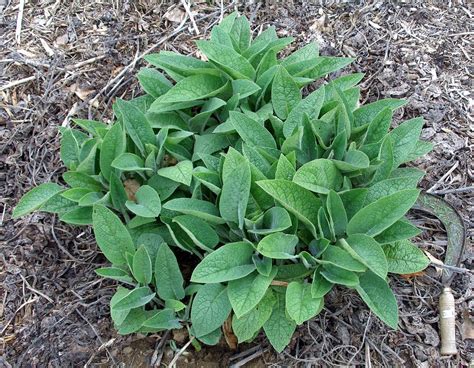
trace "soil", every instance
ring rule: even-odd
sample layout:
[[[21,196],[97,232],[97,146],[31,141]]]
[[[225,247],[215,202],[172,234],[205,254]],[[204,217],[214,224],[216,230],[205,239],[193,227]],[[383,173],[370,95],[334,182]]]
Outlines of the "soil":
[[[59,159],[58,126],[67,125],[71,117],[111,119],[111,101],[118,97],[128,98],[141,93],[134,73],[146,63],[140,57],[147,51],[172,50],[187,54],[195,54],[194,40],[208,35],[210,29],[224,13],[237,9],[248,16],[255,32],[274,24],[279,34],[295,36],[294,48],[311,41],[319,42],[321,55],[354,56],[355,63],[344,71],[364,71],[363,102],[386,97],[407,98],[408,104],[397,112],[395,123],[420,115],[426,119],[422,137],[436,144],[432,153],[412,164],[428,172],[420,186],[441,195],[459,210],[468,228],[468,245],[460,267],[472,268],[472,227],[473,129],[472,106],[473,8],[463,1],[389,2],[356,2],[320,6],[317,1],[249,2],[246,6],[235,3],[194,0],[191,8],[199,35],[180,3],[124,0],[109,2],[34,0],[0,0],[0,367],[44,367],[97,366],[147,367],[168,363],[189,340],[180,334],[118,336],[114,330],[108,315],[108,305],[115,283],[97,278],[92,270],[105,264],[89,228],[74,228],[60,223],[54,216],[39,213],[14,221],[10,214],[21,195],[34,186],[50,180],[59,182],[64,169]],[[233,352],[223,341],[217,346],[203,348],[199,352],[190,344],[177,361],[178,366],[200,367],[249,366],[384,366],[429,367],[468,366],[473,358],[473,273],[458,273],[452,285],[457,311],[456,327],[459,354],[449,357],[440,357],[437,302],[441,289],[440,274],[433,266],[414,278],[390,277],[400,308],[401,322],[399,331],[390,330],[370,313],[356,294],[342,289],[334,289],[327,298],[325,308],[318,317],[300,327],[288,348],[281,354],[274,354],[263,336]],[[445,232],[438,219],[413,211],[413,220],[425,230],[417,240],[420,247],[442,261],[446,246]]]

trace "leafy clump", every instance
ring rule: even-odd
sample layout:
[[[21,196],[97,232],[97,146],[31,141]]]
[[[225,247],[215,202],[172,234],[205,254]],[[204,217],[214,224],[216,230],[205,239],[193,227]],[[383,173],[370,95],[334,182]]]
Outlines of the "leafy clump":
[[[206,61],[165,51],[145,57],[154,68],[143,68],[137,76],[146,94],[129,101],[117,100],[113,107],[116,119],[111,126],[97,121],[73,120],[80,129],[62,128],[61,157],[68,170],[62,175],[67,187],[52,183],[42,184],[25,195],[14,211],[15,218],[36,210],[59,214],[61,221],[78,225],[92,225],[98,245],[112,265],[95,271],[121,283],[111,301],[111,316],[120,334],[153,332],[187,327],[190,334],[206,344],[218,343],[223,323],[232,315],[232,329],[240,342],[252,340],[262,328],[277,352],[288,344],[296,326],[316,316],[324,306],[324,296],[337,284],[356,290],[373,312],[393,329],[398,323],[397,302],[387,282],[387,273],[410,273],[422,270],[429,263],[421,251],[408,240],[420,232],[404,216],[418,198],[417,184],[424,173],[402,165],[428,152],[432,145],[419,139],[423,121],[419,118],[409,120],[390,131],[393,110],[405,104],[403,100],[385,99],[359,107],[361,74],[346,74],[321,86],[303,98],[302,89],[322,77],[347,65],[352,59],[318,56],[318,48],[313,42],[283,58],[277,56],[293,39],[278,38],[272,26],[253,39],[248,20],[233,13],[212,29],[210,40],[196,42]]]

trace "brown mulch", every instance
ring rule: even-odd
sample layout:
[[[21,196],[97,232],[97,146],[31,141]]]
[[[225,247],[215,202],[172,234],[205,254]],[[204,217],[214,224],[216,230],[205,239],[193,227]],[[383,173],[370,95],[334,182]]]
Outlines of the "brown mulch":
[[[68,124],[70,116],[111,120],[111,103],[115,97],[129,97],[141,93],[133,73],[145,63],[139,57],[149,50],[172,50],[187,54],[196,52],[192,41],[208,34],[223,12],[234,10],[234,4],[194,0],[192,10],[201,35],[197,35],[182,6],[148,0],[103,2],[38,0],[25,2],[0,0],[0,367],[150,366],[150,362],[167,361],[186,343],[175,336],[175,342],[169,343],[171,336],[119,336],[114,331],[108,315],[108,302],[115,284],[97,278],[93,270],[105,263],[88,228],[73,228],[60,223],[52,216],[40,212],[16,221],[11,221],[11,212],[21,195],[33,186],[50,180],[59,181],[64,168],[60,164],[58,126]],[[464,1],[395,4],[379,1],[361,5],[346,4],[318,6],[316,1],[287,1],[284,6],[264,5],[258,2],[237,8],[250,18],[256,31],[273,23],[281,35],[296,37],[295,47],[310,41],[319,42],[322,55],[352,56],[356,58],[351,70],[366,72],[362,86],[364,102],[386,97],[407,98],[409,103],[396,114],[396,122],[423,114],[426,122],[422,137],[435,143],[435,150],[414,164],[428,172],[421,186],[441,195],[460,211],[472,236],[473,121],[472,106],[473,9]],[[326,308],[317,318],[301,327],[287,350],[279,355],[273,354],[262,336],[254,344],[241,346],[239,351],[229,351],[224,344],[197,353],[190,346],[178,361],[178,366],[220,367],[256,358],[248,366],[328,366],[343,365],[436,367],[449,366],[467,366],[473,358],[473,276],[466,273],[457,275],[452,286],[457,303],[457,338],[459,355],[441,358],[439,348],[437,299],[441,290],[440,275],[430,266],[425,274],[411,278],[392,277],[391,282],[400,305],[401,329],[390,332],[363,304],[355,294],[342,289],[333,290],[326,301]],[[421,247],[442,260],[447,242],[442,226],[434,217],[413,213],[415,220],[425,231],[418,240]],[[468,245],[463,261],[464,268],[472,268],[472,249]]]

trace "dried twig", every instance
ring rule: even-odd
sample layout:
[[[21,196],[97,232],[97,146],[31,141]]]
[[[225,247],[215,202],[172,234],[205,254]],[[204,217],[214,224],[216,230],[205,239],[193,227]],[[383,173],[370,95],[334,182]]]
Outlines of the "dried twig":
[[[20,0],[19,5],[18,15],[17,18],[15,34],[16,43],[19,45],[21,40],[21,36],[22,24],[24,10],[25,0]]]
[[[181,0],[181,2],[184,7],[186,12],[190,19],[194,29],[195,32],[198,36],[200,33],[199,28],[198,28],[193,15],[191,11],[190,7],[186,0]]]
[[[36,79],[36,76],[31,76],[22,79],[10,82],[2,86],[0,86],[0,91],[1,91],[20,85]]]

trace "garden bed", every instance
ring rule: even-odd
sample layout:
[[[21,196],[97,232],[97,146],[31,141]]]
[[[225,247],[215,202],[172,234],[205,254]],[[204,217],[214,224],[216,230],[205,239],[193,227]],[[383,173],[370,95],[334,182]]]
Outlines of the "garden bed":
[[[0,0],[0,121],[1,249],[0,293],[1,366],[50,366],[103,365],[149,366],[150,362],[169,362],[189,339],[179,333],[151,336],[118,336],[111,325],[108,305],[115,283],[98,279],[92,270],[105,264],[105,259],[99,253],[89,228],[71,228],[43,212],[13,222],[10,212],[20,197],[33,186],[51,180],[56,181],[64,170],[60,163],[58,126],[67,125],[70,117],[111,119],[111,101],[117,97],[131,97],[141,94],[134,72],[146,63],[139,56],[150,50],[174,50],[188,55],[197,52],[193,41],[207,34],[220,17],[234,10],[234,5],[210,5],[198,0],[193,7],[194,26],[182,7],[156,6],[150,1],[120,2],[120,6],[75,2],[68,6],[49,1],[4,4]],[[356,62],[345,70],[366,72],[363,82],[363,102],[385,97],[407,98],[409,103],[395,114],[396,122],[423,114],[426,120],[422,138],[437,144],[433,151],[415,164],[428,173],[420,185],[442,195],[460,211],[469,229],[472,210],[472,191],[464,190],[472,184],[472,150],[469,113],[472,43],[472,15],[467,5],[437,6],[374,4],[365,6],[343,5],[324,7],[295,2],[284,7],[256,5],[238,8],[251,19],[253,30],[273,24],[280,36],[290,35],[296,38],[295,47],[311,41],[319,42],[322,55],[355,56]],[[401,322],[399,331],[391,331],[371,314],[357,295],[335,288],[326,299],[326,307],[316,318],[300,327],[287,350],[277,356],[263,338],[232,351],[225,342],[198,352],[191,346],[179,357],[178,366],[223,366],[250,362],[256,366],[268,364],[297,365],[307,363],[321,365],[371,364],[375,366],[437,366],[467,364],[472,358],[472,323],[468,312],[472,307],[472,275],[459,273],[452,285],[457,304],[458,357],[440,358],[439,350],[437,299],[441,290],[440,275],[430,266],[424,274],[408,278],[392,276],[391,283],[399,302]],[[415,211],[410,216],[426,231],[416,240],[420,247],[439,259],[443,259],[446,243],[443,229],[438,220]],[[462,262],[467,269],[473,261],[469,246]],[[16,26],[21,13],[21,27]]]

